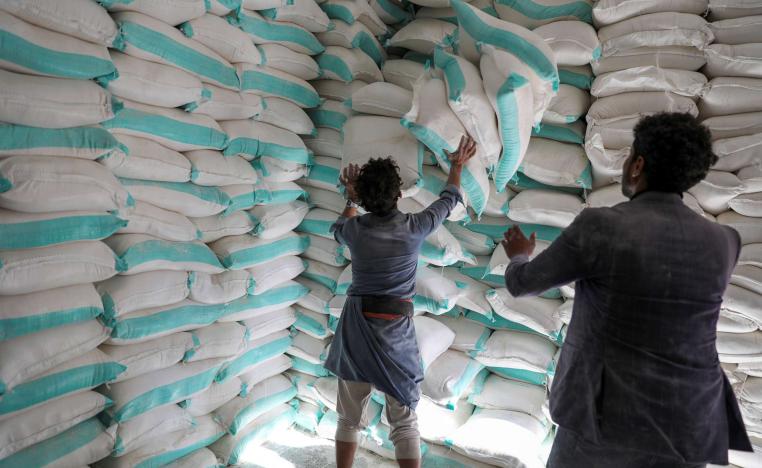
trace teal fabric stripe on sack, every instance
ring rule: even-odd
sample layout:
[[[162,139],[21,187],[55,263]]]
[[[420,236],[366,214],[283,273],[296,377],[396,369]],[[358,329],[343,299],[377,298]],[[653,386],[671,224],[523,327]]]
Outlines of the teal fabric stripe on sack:
[[[104,432],[104,425],[95,417],[82,422],[71,428],[50,438],[26,448],[0,461],[0,468],[8,468],[56,466],[56,461],[84,447],[93,441]]]
[[[261,189],[253,188],[252,191],[244,194],[235,196],[230,199],[230,203],[224,212],[225,216],[234,212],[249,209],[257,205],[271,203],[272,199],[270,191],[266,189]]]
[[[465,86],[465,77],[456,59],[450,54],[437,47],[434,52],[434,63],[437,68],[443,71],[446,80],[447,86],[449,92],[448,99],[452,101],[458,101]]]
[[[70,149],[74,150],[79,149],[94,153],[101,152],[101,157],[117,150],[126,151],[126,147],[120,144],[112,134],[101,127],[78,127],[59,129],[52,129],[0,123],[0,154],[10,154],[16,151],[23,153],[30,152],[35,149],[51,149],[40,152],[44,154],[51,152],[57,155],[61,153],[54,148]]]
[[[112,331],[111,337],[120,340],[140,339],[162,334],[167,334],[178,328],[197,325],[200,327],[211,324],[224,315],[225,311],[225,305],[192,304],[186,304],[149,315],[131,318],[117,319]]]
[[[160,260],[162,261],[203,263],[218,268],[222,268],[222,266],[217,258],[211,250],[204,244],[200,244],[159,240],[148,240],[134,245],[129,248],[120,259],[128,270],[148,262]]]
[[[316,164],[311,167],[307,179],[321,182],[333,186],[338,186],[340,177],[340,170],[330,166]]]
[[[290,285],[277,287],[259,295],[248,295],[244,297],[227,304],[225,311],[225,315],[235,314],[242,311],[268,307],[279,304],[292,303],[297,301],[303,297],[309,292],[308,288],[300,284]]]
[[[293,26],[288,23],[263,20],[247,15],[241,10],[233,21],[245,32],[271,42],[282,43],[284,42],[297,44],[305,49],[310,51],[312,55],[318,54],[323,52],[325,48],[312,33],[302,28]]]
[[[510,182],[511,185],[522,189],[540,189],[558,191],[580,195],[582,191],[582,187],[578,188],[568,187],[559,187],[547,185],[537,181],[525,175],[520,169],[513,177]]]
[[[307,195],[306,191],[299,189],[301,190],[271,190],[269,199],[268,204],[279,204],[286,203],[294,201],[301,199],[306,199]]]
[[[316,61],[321,69],[321,76],[325,74],[325,71],[330,71],[340,79],[345,82],[350,82],[354,79],[351,70],[343,60],[336,56],[324,53],[317,57]]]
[[[291,345],[293,338],[286,336],[249,351],[231,361],[222,369],[216,375],[215,380],[219,383],[224,382],[240,374],[247,368],[271,358],[284,353]]]
[[[507,51],[514,55],[534,71],[541,79],[552,83],[554,91],[558,89],[559,77],[556,66],[533,44],[520,36],[509,31],[496,28],[485,23],[472,11],[470,6],[461,0],[452,0],[451,4],[458,16],[460,26],[472,37],[478,42],[490,44]]]
[[[349,9],[342,5],[334,4],[321,3],[319,6],[327,15],[331,19],[338,19],[348,24],[353,24],[356,20]]]
[[[548,375],[543,373],[519,369],[505,368],[498,368],[490,367],[489,370],[494,373],[502,377],[507,378],[512,380],[516,380],[540,386],[546,386],[548,383]]]
[[[301,358],[296,357],[292,357],[292,369],[312,376],[319,377],[327,377],[333,374],[321,365],[311,363]]]
[[[38,378],[16,386],[10,393],[4,394],[0,400],[0,416],[20,411],[56,398],[69,394],[90,389],[114,380],[118,375],[125,371],[127,367],[116,362],[107,362],[103,363],[92,364],[70,369]]]
[[[500,131],[503,148],[501,156],[493,176],[497,190],[502,192],[507,184],[518,170],[521,159],[521,141],[519,117],[521,111],[518,107],[518,103],[515,94],[519,89],[530,85],[528,80],[524,77],[515,73],[511,73],[499,90],[496,99],[499,113]]]
[[[168,140],[209,148],[221,150],[227,146],[228,138],[226,134],[214,128],[182,122],[160,115],[153,114],[134,109],[125,108],[118,112],[113,119],[100,123],[104,128],[111,129],[122,128],[159,136]]]
[[[399,23],[406,23],[412,20],[413,16],[410,12],[403,9],[398,6],[394,3],[389,0],[378,0],[377,3],[384,11],[386,13],[393,17]]]
[[[258,140],[250,138],[235,138],[229,142],[228,146],[223,153],[227,156],[231,156],[239,154],[244,154],[251,155],[255,157],[268,156],[278,159],[290,161],[302,164],[308,164],[311,160],[311,155],[308,149],[297,147],[291,147],[265,141]]]
[[[113,412],[111,419],[117,423],[122,423],[153,409],[176,401],[180,401],[209,387],[213,381],[214,377],[219,369],[219,365],[196,375],[162,386],[156,387],[130,401],[117,410]]]
[[[592,77],[584,74],[577,73],[567,70],[559,69],[559,79],[561,84],[567,84],[578,88],[588,90],[591,88],[593,79]]]
[[[86,306],[74,308],[58,310],[38,315],[16,318],[10,318],[0,319],[0,341],[7,340],[17,337],[65,325],[82,322],[98,317],[104,313],[104,309],[99,307]]]
[[[508,7],[529,18],[536,20],[551,20],[557,18],[575,17],[581,21],[592,24],[593,20],[592,15],[592,4],[581,1],[571,1],[568,3],[560,5],[545,5],[529,0],[494,0],[499,4]]]
[[[171,190],[184,193],[193,196],[202,200],[222,206],[226,206],[230,204],[230,199],[228,195],[220,190],[216,187],[199,186],[194,184],[182,182],[173,182],[151,181],[136,179],[121,178],[120,176],[119,180],[125,187],[134,186],[146,186],[159,187],[167,190]]]
[[[240,89],[240,84],[235,68],[177,42],[159,32],[150,29],[138,24],[127,21],[123,21],[119,23],[121,37],[123,41],[135,47],[157,56],[181,68],[201,77],[207,78],[231,88]]]
[[[42,47],[6,30],[0,30],[0,60],[10,62],[43,75],[66,78],[79,79],[93,79],[106,76],[116,76],[117,72],[112,61],[88,55],[58,51]]]
[[[231,434],[235,435],[260,416],[273,409],[280,404],[286,403],[297,396],[297,388],[293,384],[290,388],[257,400],[236,415],[231,424],[229,430]]]
[[[297,231],[317,235],[319,236],[333,238],[333,236],[330,230],[331,226],[336,222],[334,221],[315,220],[309,219],[304,219],[297,228]]]
[[[298,255],[304,252],[309,245],[309,238],[305,236],[290,236],[283,239],[277,240],[267,244],[255,247],[242,249],[236,252],[230,254],[221,259],[222,264],[225,268],[240,269],[263,263],[287,254]]]
[[[354,48],[358,48],[367,54],[379,67],[384,61],[383,49],[379,48],[379,43],[370,35],[366,32],[362,31],[353,38],[351,45]]]
[[[106,238],[127,225],[127,221],[119,218],[115,214],[105,213],[93,215],[62,216],[62,218],[14,223],[5,223],[0,219],[0,249],[22,249],[40,247],[70,242],[86,240],[98,240]]]
[[[532,136],[540,137],[562,142],[580,144],[580,145],[584,144],[584,134],[577,133],[571,128],[567,126],[542,123],[542,124],[532,129]]]
[[[340,131],[342,130],[347,119],[346,115],[342,113],[333,111],[324,110],[317,108],[319,109],[313,109],[306,111],[309,117],[315,125],[317,127],[325,127]]]
[[[307,332],[315,336],[326,336],[328,332],[326,328],[314,319],[306,315],[301,311],[297,308],[296,313],[297,320],[294,325],[295,328],[301,331]]]
[[[256,90],[273,96],[286,98],[295,102],[305,108],[310,108],[320,106],[320,98],[317,93],[296,83],[280,79],[256,70],[245,70],[242,75],[241,80],[241,86],[244,91],[249,90]]]

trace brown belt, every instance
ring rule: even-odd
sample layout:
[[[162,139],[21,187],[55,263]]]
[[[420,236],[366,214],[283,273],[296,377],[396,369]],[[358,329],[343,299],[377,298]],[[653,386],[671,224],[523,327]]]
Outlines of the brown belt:
[[[414,308],[412,299],[406,299],[390,296],[361,296],[362,304],[362,312],[366,317],[383,319],[388,320],[395,320],[404,316],[411,317],[414,311]]]

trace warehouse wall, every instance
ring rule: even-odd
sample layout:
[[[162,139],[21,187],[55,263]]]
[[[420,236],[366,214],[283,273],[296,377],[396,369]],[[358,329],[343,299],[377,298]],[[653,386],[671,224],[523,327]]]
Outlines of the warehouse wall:
[[[0,4],[0,313],[0,466],[147,466],[206,467],[256,462],[258,446],[274,432],[293,425],[326,438],[334,438],[337,381],[323,366],[352,279],[351,254],[328,231],[345,205],[338,179],[342,166],[391,155],[400,166],[403,186],[402,212],[417,212],[436,199],[448,176],[447,156],[466,133],[478,140],[479,152],[463,171],[464,202],[424,244],[417,280],[414,318],[425,375],[418,412],[425,466],[543,466],[555,434],[546,401],[573,305],[573,284],[528,300],[511,298],[501,279],[509,260],[498,244],[509,223],[538,234],[538,252],[548,246],[582,209],[624,202],[618,183],[637,119],[663,110],[697,115],[712,131],[719,164],[683,199],[694,211],[740,231],[744,245],[718,324],[718,352],[739,398],[749,433],[762,450],[761,379],[762,237],[762,8],[743,1],[602,1],[422,0],[404,6],[392,0],[137,0],[9,0]],[[381,394],[374,394],[362,447],[393,459]],[[757,455],[731,453],[731,462],[744,468],[762,464]]]

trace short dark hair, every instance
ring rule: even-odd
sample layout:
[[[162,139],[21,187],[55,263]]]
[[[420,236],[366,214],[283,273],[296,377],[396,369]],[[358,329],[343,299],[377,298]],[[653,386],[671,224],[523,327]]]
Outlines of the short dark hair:
[[[711,132],[694,117],[686,113],[669,113],[665,112],[642,118],[635,127],[633,149],[635,156],[641,156],[645,159],[644,170],[649,190],[669,192],[684,192],[705,178],[709,170],[719,160],[712,150]]]
[[[402,184],[397,163],[391,157],[370,159],[361,169],[355,188],[361,206],[370,213],[385,215],[395,208]]]

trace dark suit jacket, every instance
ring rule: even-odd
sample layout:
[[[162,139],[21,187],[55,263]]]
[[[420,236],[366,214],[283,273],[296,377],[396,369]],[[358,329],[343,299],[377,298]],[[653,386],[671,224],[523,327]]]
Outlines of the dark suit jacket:
[[[550,394],[551,415],[556,423],[598,444],[619,446],[669,457],[685,462],[727,464],[727,449],[751,450],[735,396],[721,368],[716,349],[716,327],[723,295],[740,251],[740,237],[733,229],[707,221],[686,207],[678,194],[647,192],[612,208],[585,209],[551,246],[529,263],[526,258],[514,258],[506,272],[506,286],[513,296],[535,295],[549,289],[576,281],[573,313]]]

